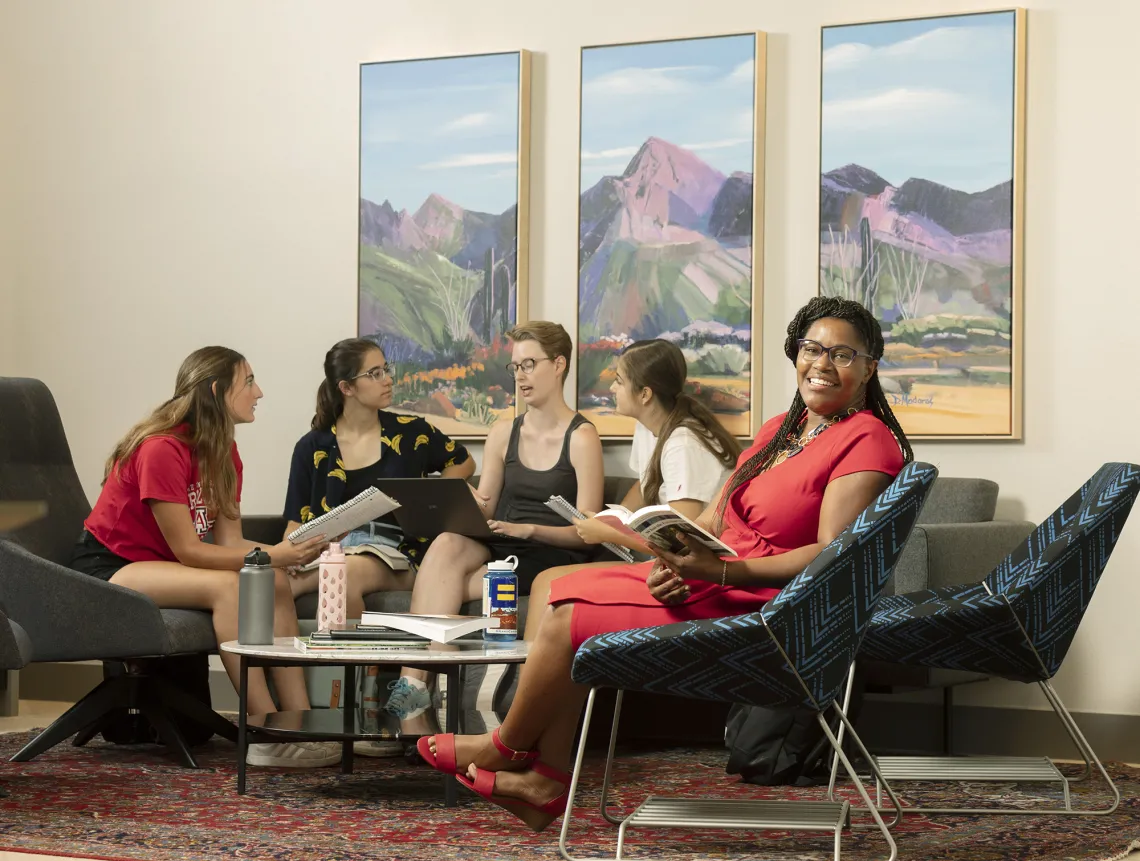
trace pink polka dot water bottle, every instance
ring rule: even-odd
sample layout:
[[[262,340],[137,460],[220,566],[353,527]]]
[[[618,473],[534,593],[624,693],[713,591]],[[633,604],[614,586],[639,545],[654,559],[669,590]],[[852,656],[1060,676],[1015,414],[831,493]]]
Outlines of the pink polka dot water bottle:
[[[347,627],[347,586],[346,557],[339,542],[331,542],[328,547],[320,556],[318,596],[317,626],[320,631],[342,630]]]

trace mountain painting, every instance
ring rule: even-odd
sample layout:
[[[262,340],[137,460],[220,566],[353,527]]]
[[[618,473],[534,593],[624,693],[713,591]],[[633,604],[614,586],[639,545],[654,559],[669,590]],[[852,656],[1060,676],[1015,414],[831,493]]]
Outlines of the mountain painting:
[[[819,217],[821,293],[860,301],[880,319],[886,346],[878,371],[887,397],[908,436],[948,438],[991,437],[1020,438],[1021,262],[1025,10],[828,27],[822,30],[821,169]]]
[[[754,216],[754,175],[761,176],[762,139],[755,133],[763,115],[763,33],[586,48],[582,50],[579,230],[578,407],[605,437],[632,436],[635,421],[616,414],[611,391],[617,353],[636,339],[665,338],[678,344],[688,360],[688,391],[712,408],[731,433],[748,437],[758,429],[759,335],[753,340],[754,309],[761,300],[752,268],[759,218]]]
[[[527,104],[529,61],[527,51],[501,54],[365,64],[361,66],[358,333],[377,342],[396,369],[393,411],[424,416],[448,435],[460,438],[481,438],[499,418],[515,416],[515,386],[503,367],[511,360],[504,335],[526,309],[525,205]]]

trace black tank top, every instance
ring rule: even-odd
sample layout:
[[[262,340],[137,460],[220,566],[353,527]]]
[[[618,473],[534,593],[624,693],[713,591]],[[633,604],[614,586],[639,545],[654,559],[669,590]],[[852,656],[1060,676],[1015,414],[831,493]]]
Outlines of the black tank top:
[[[565,526],[567,521],[544,504],[553,495],[560,495],[573,505],[576,504],[578,486],[575,470],[571,462],[569,452],[571,435],[579,426],[590,422],[577,412],[566,430],[559,459],[553,467],[547,470],[534,470],[527,467],[519,460],[518,450],[520,433],[525,414],[514,419],[504,462],[504,481],[503,488],[493,519],[519,523],[554,526]]]

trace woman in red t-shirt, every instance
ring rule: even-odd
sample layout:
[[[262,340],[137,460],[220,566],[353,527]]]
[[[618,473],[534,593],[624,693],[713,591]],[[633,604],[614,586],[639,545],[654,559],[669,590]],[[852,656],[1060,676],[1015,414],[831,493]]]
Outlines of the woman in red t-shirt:
[[[460,774],[460,780],[540,831],[565,810],[571,747],[586,690],[571,681],[570,670],[577,646],[595,634],[697,619],[715,618],[756,611],[807,565],[885,489],[913,454],[878,381],[877,366],[885,348],[880,326],[871,313],[854,301],[819,297],[811,300],[788,326],[784,352],[796,367],[797,393],[788,412],[765,423],[723,489],[697,521],[735,550],[738,556],[722,559],[695,542],[681,555],[656,550],[657,562],[578,572],[553,581],[544,616],[506,721],[493,734],[478,736],[439,735],[420,739],[420,753],[438,770]]]
[[[178,371],[174,395],[128,432],[116,446],[106,465],[103,487],[74,552],[71,568],[148,595],[162,608],[200,609],[211,612],[218,643],[237,638],[238,576],[244,557],[255,545],[242,537],[239,509],[243,468],[234,439],[235,425],[252,422],[261,393],[248,362],[235,351],[219,346],[199,349],[186,358]],[[321,536],[295,546],[286,540],[267,550],[276,569],[275,634],[285,636],[298,634],[296,611],[285,568],[310,562],[318,556],[327,539]],[[339,760],[339,745],[252,745],[249,762],[256,765],[327,765]],[[271,671],[282,707],[291,710],[310,708],[300,668],[276,668]],[[248,671],[248,706],[251,714],[277,711],[262,669]],[[232,682],[237,686],[239,666],[235,655],[221,655]],[[212,531],[213,544],[202,540]]]

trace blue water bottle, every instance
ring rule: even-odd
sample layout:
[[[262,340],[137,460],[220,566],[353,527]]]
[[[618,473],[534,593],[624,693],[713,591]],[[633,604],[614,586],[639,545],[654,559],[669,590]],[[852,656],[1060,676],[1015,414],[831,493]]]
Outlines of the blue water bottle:
[[[483,578],[483,615],[487,618],[498,618],[500,627],[484,629],[484,640],[497,642],[517,640],[518,634],[518,596],[517,577],[514,572],[518,564],[518,558],[512,555],[501,561],[491,561],[487,563],[487,572]]]

